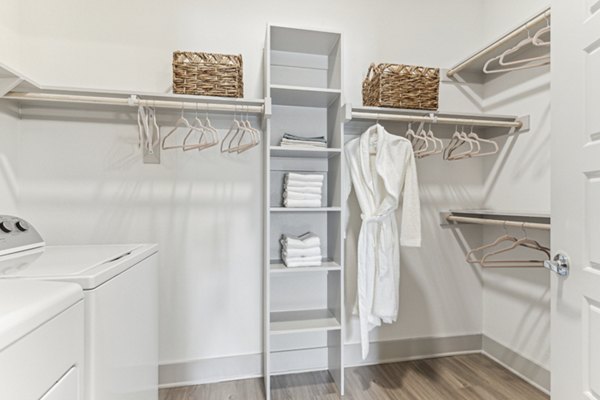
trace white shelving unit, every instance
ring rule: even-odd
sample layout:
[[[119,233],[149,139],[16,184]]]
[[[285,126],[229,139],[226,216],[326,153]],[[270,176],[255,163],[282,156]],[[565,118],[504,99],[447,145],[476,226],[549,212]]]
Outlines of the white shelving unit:
[[[272,104],[272,118],[266,122],[264,177],[265,181],[264,316],[264,377],[267,400],[271,398],[271,376],[282,374],[289,370],[302,369],[308,364],[325,365],[342,395],[344,391],[343,345],[344,329],[344,272],[342,222],[342,150],[344,117],[342,107],[342,39],[341,34],[271,25],[267,29],[265,52],[265,91]],[[286,208],[282,206],[283,179],[287,172],[323,174],[324,178],[322,206],[318,208]],[[320,267],[287,268],[282,262],[280,255],[280,239],[282,234],[298,235],[310,231],[319,235],[324,259]],[[280,142],[284,132],[304,136],[325,135],[328,139],[328,148],[302,149],[280,147]],[[311,350],[302,346],[308,341],[313,344]],[[321,348],[323,352],[314,352],[315,348]]]

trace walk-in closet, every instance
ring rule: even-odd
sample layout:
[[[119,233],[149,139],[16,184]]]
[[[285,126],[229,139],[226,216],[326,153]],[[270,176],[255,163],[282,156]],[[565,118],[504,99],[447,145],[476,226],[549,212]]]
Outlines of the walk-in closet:
[[[552,400],[600,399],[600,288],[598,243],[600,154],[599,84],[600,2],[585,0],[325,1],[144,2],[4,0],[0,18],[0,399],[29,400],[368,400]]]

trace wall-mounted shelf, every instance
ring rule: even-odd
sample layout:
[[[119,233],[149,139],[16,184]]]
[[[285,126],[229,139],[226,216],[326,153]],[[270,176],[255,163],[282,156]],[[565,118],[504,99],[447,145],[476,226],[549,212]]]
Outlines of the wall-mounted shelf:
[[[372,107],[352,107],[351,104],[346,104],[344,110],[346,121],[364,120],[369,121],[418,122],[422,122],[435,124],[471,126],[509,129],[510,132],[525,131],[529,129],[529,116],[521,117],[502,115],[452,113],[432,111],[399,109]]]
[[[337,263],[333,261],[323,261],[320,266],[308,267],[286,267],[284,264],[277,260],[271,262],[270,269],[271,274],[305,273],[303,272],[317,272],[340,271],[342,267]]]
[[[340,97],[342,91],[338,89],[332,89],[308,87],[281,85],[271,85],[271,94],[273,105],[279,105],[309,107],[327,107]]]
[[[497,40],[483,48],[464,60],[459,62],[447,71],[447,77],[457,79],[460,72],[471,74],[483,75],[483,67],[488,60],[499,55],[518,44],[522,40],[526,38],[529,30],[533,36],[534,31],[544,26],[551,16],[551,9],[547,8],[514,29],[504,35]],[[463,78],[460,80],[469,80]]]
[[[25,77],[5,66],[0,65],[0,98],[19,102],[23,104],[46,105],[50,103],[59,104],[74,104],[94,106],[108,106],[129,107],[134,111],[139,105],[161,109],[179,109],[246,114],[263,114],[268,118],[271,112],[270,99],[246,99],[202,96],[184,95],[169,93],[131,92],[127,91],[47,86],[41,85]]]
[[[324,309],[319,310],[308,310],[290,311],[270,312],[270,334],[282,334],[299,333],[323,331],[340,330],[341,326],[340,322],[335,317],[330,310]]]
[[[280,157],[303,158],[329,158],[337,156],[341,154],[341,149],[337,148],[295,148],[276,146],[270,146],[270,153],[271,157]]]
[[[459,224],[469,224],[488,225],[504,227],[512,227],[543,230],[550,230],[550,215],[525,212],[509,212],[493,210],[449,210],[440,213],[440,217],[441,225],[447,227],[455,227]]]

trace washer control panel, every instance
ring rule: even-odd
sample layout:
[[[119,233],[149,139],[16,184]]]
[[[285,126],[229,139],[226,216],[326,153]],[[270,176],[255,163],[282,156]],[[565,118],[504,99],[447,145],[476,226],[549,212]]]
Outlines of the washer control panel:
[[[0,215],[0,256],[11,254],[44,246],[45,244],[40,234],[26,221],[18,217],[6,215]]]

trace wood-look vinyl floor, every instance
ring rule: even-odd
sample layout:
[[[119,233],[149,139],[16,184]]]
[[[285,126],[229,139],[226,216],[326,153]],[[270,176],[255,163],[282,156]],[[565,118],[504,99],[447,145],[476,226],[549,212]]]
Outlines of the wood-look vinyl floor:
[[[346,368],[346,393],[343,400],[540,400],[549,399],[548,396],[485,356],[477,354],[350,368]],[[264,400],[264,392],[262,379],[250,379],[236,381],[160,390],[160,400]],[[324,371],[320,372],[286,375],[272,378],[272,400],[337,400],[341,399],[328,373]]]

